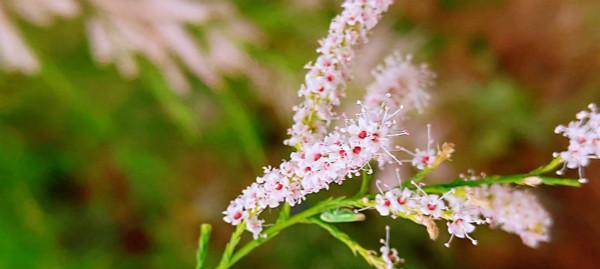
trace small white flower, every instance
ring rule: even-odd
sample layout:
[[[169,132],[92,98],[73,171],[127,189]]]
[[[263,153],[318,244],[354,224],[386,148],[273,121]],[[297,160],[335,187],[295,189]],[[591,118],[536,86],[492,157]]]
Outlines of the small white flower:
[[[430,194],[432,195],[425,195],[421,197],[420,196],[419,203],[420,209],[423,214],[431,216],[435,218],[439,218],[441,216],[442,212],[446,207],[443,200],[437,195],[436,195]]]
[[[413,192],[407,188],[402,189],[404,190],[397,189],[393,189],[388,192],[391,197],[391,204],[390,209],[394,214],[403,213],[407,212],[416,206],[416,204],[413,198]]]
[[[472,224],[478,222],[473,220],[472,220],[470,215],[466,215],[462,216],[458,215],[455,215],[452,221],[447,222],[448,232],[450,234],[450,238],[448,242],[444,244],[447,247],[449,247],[452,240],[455,236],[459,238],[466,238],[470,240],[473,245],[477,245],[477,241],[468,235],[475,230],[475,225]]]
[[[420,170],[431,167],[435,163],[437,156],[437,151],[433,147],[434,140],[431,137],[431,126],[429,123],[427,126],[427,148],[422,150],[417,147],[414,152],[402,147],[398,147],[398,149],[412,156],[410,160],[404,162],[410,162],[412,166]]]
[[[389,243],[390,239],[390,230],[389,226],[386,226],[386,236],[385,240],[383,239],[380,240],[382,246],[380,247],[381,257],[385,264],[385,269],[394,269],[396,264],[403,263],[403,259],[398,256],[398,252],[395,248],[391,248]]]
[[[252,216],[254,217],[249,218],[246,223],[246,229],[253,234],[253,239],[257,239],[261,236],[262,228],[263,230],[262,224],[263,226],[264,220],[257,219],[257,216]]]
[[[561,134],[569,139],[569,145],[566,151],[553,154],[564,161],[564,167],[556,173],[562,174],[566,168],[573,169],[578,169],[581,183],[586,181],[583,172],[583,168],[587,166],[591,159],[600,159],[600,115],[595,104],[588,105],[589,111],[582,111],[576,114],[576,120],[571,122],[567,126],[561,125],[557,126],[555,130],[556,134]]]
[[[387,216],[390,215],[390,208],[392,204],[392,200],[387,197],[387,195],[383,194],[377,194],[375,200],[375,204],[376,202],[375,208],[379,213],[379,214],[383,216]]]
[[[224,221],[233,225],[237,225],[241,223],[247,216],[247,212],[244,209],[243,202],[238,198],[230,203],[228,207],[223,213],[225,215],[224,220]]]

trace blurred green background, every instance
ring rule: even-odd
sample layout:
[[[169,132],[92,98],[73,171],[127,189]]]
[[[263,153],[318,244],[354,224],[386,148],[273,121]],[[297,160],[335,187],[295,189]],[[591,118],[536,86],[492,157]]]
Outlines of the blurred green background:
[[[254,179],[264,164],[275,165],[291,151],[282,145],[297,90],[304,76],[303,66],[316,56],[317,39],[325,36],[330,19],[339,11],[340,1],[311,1],[235,0],[239,16],[259,31],[259,42],[238,44],[264,72],[259,75],[248,72],[225,76],[224,86],[214,89],[189,75],[193,90],[184,96],[175,93],[154,66],[140,56],[140,76],[132,80],[123,79],[112,66],[99,68],[91,58],[82,19],[61,20],[44,29],[18,20],[19,27],[43,65],[39,75],[29,76],[1,70],[0,76],[0,268],[193,268],[199,224],[213,223],[214,231],[209,255],[214,262],[233,228],[221,221],[221,212],[236,194]],[[555,125],[567,122],[590,102],[600,102],[600,2],[592,0],[492,0],[449,0],[405,1],[394,4],[356,61],[356,78],[349,90],[348,104],[361,95],[370,76],[364,75],[392,49],[414,53],[418,62],[426,62],[438,74],[429,111],[408,121],[409,130],[423,131],[426,123],[433,123],[436,139],[457,144],[457,154],[437,178],[442,181],[468,169],[503,174],[527,171],[550,160],[552,152],[561,150],[567,142],[552,133]],[[370,216],[366,222],[339,226],[367,247],[377,249],[386,222],[392,226],[392,244],[407,261],[406,268],[599,268],[600,224],[600,165],[594,163],[585,171],[592,182],[579,189],[541,187],[536,191],[554,218],[553,241],[533,250],[522,245],[517,237],[483,227],[474,232],[480,246],[457,240],[450,249],[443,248],[444,236],[432,243],[424,230],[412,223]],[[317,227],[299,226],[285,232],[244,259],[236,268],[368,268],[366,264]],[[209,25],[189,28],[201,42]],[[336,193],[357,188],[356,183],[334,188]]]

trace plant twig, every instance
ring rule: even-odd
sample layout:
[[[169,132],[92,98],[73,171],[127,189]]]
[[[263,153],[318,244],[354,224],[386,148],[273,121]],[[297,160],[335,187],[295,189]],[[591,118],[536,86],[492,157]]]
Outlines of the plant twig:
[[[281,210],[280,211],[276,222],[279,223],[287,220],[288,219],[289,219],[291,212],[291,207],[288,203],[284,203]]]
[[[357,194],[356,193],[356,197],[360,197],[365,195],[367,194],[372,181],[372,177],[368,175],[369,174],[363,172],[362,175],[362,180],[360,188]]]
[[[245,228],[245,223],[239,223],[241,224],[237,225],[235,230],[232,234],[230,239],[226,246],[219,264],[217,268],[222,269],[229,268],[231,259],[235,250],[235,248],[241,239],[242,233],[244,232]]]
[[[206,266],[206,259],[208,251],[208,242],[209,242],[212,229],[212,226],[209,224],[202,224],[200,230],[200,236],[198,242],[198,250],[196,256],[197,263],[196,264],[196,269],[204,269]]]
[[[386,264],[381,259],[374,251],[366,249],[356,242],[351,239],[350,236],[340,230],[336,227],[330,224],[325,223],[317,218],[311,218],[305,223],[314,224],[325,230],[333,237],[337,239],[343,243],[352,251],[354,255],[360,255],[368,264],[373,266],[377,268],[385,268]]]
[[[249,242],[238,250],[233,256],[229,262],[228,266],[231,266],[248,254],[257,247],[263,244],[276,236],[281,231],[295,224],[303,222],[309,218],[317,215],[329,210],[340,207],[349,206],[357,207],[362,202],[339,197],[341,198],[330,199],[323,201],[308,209],[290,217],[289,219],[278,223],[265,230],[261,237],[255,240]],[[227,267],[219,267],[222,268],[229,268]]]
[[[471,181],[458,178],[453,181],[448,183],[431,185],[423,187],[423,190],[429,193],[443,193],[458,187],[474,187],[502,183],[506,184],[508,183],[522,185],[526,185],[525,179],[532,175],[528,174],[522,174],[524,175],[500,176],[494,176],[488,177],[478,180],[473,180]],[[573,187],[579,187],[580,183],[575,179],[571,179],[548,177],[539,177],[541,180],[541,184],[548,185],[559,185]]]
[[[533,170],[529,173],[527,174],[532,175],[541,175],[555,170],[564,162],[561,157],[556,157],[556,158],[546,165],[539,167]]]

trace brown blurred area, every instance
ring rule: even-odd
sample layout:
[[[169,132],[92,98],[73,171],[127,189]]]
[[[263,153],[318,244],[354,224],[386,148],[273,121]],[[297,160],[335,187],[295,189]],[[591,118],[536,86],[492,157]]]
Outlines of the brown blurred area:
[[[404,1],[399,9],[428,30],[448,37],[447,50],[440,54],[435,66],[440,75],[438,82],[443,89],[446,80],[486,81],[500,73],[510,77],[525,89],[537,109],[565,120],[577,110],[576,106],[584,107],[587,102],[600,102],[600,30],[598,26],[600,6],[599,1],[523,0],[502,1],[473,1],[471,6],[454,9],[451,3],[460,1]],[[491,237],[487,234],[481,236],[480,244],[475,248],[463,242],[461,251],[457,251],[459,259],[472,268],[598,268],[600,264],[599,252],[600,248],[600,212],[597,207],[600,203],[600,181],[593,180],[579,189],[561,188],[542,188],[538,192],[549,206],[554,219],[552,242],[537,249],[526,248],[516,237]],[[514,140],[508,153],[485,161],[481,168],[489,173],[500,173],[512,170],[523,171],[536,166],[549,156],[552,147],[533,147],[525,141]],[[479,57],[473,57],[471,49],[484,41],[495,64],[483,63]],[[600,179],[600,166],[592,164],[586,171],[586,176],[591,179]],[[565,144],[556,137],[550,141],[555,145]],[[440,2],[449,2],[448,6],[440,5]],[[463,139],[457,143],[469,143]]]

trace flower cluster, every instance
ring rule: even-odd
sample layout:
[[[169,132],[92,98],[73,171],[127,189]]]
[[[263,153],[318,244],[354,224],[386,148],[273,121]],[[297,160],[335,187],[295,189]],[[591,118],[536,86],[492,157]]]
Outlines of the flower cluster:
[[[386,58],[383,64],[377,67],[373,72],[375,79],[373,83],[367,87],[367,94],[365,98],[365,103],[369,106],[377,106],[383,103],[389,107],[414,109],[420,113],[426,105],[430,97],[426,90],[432,86],[434,75],[424,63],[418,66],[412,64],[412,55],[402,56],[396,52]]]
[[[505,231],[519,235],[523,243],[531,247],[537,247],[540,242],[547,242],[550,240],[549,233],[549,229],[552,224],[550,216],[539,201],[537,196],[526,190],[518,190],[510,187],[509,185],[496,184],[494,185],[479,187],[474,189],[476,200],[485,202],[480,208],[482,216],[488,219],[492,227],[498,227]]]
[[[424,88],[432,84],[426,80],[434,76],[424,66],[416,67],[412,65],[410,57],[401,57],[396,54],[387,58],[384,63],[374,72],[375,82],[369,86],[364,102],[357,102],[361,109],[355,117],[342,121],[343,125],[326,134],[326,125],[319,133],[322,137],[316,138],[306,125],[309,119],[302,117],[294,117],[295,123],[290,132],[300,135],[285,142],[290,145],[297,145],[298,152],[292,152],[288,161],[283,161],[277,168],[265,167],[263,176],[259,177],[236,198],[230,204],[224,212],[224,220],[234,225],[246,223],[246,229],[253,233],[255,238],[259,237],[263,221],[257,218],[264,209],[277,207],[284,202],[292,206],[302,202],[308,194],[315,193],[327,188],[334,183],[341,184],[348,178],[373,171],[368,162],[375,160],[382,166],[389,163],[402,164],[390,151],[395,151],[392,145],[394,137],[406,134],[403,130],[396,129],[398,115],[409,109],[417,109],[427,97]],[[314,67],[307,77],[307,82],[301,91],[316,88],[307,87],[316,81],[329,81],[329,74],[333,75],[330,82],[336,83],[334,87],[323,85],[322,90],[311,91],[309,98],[296,108],[296,113],[300,107],[306,111],[321,111],[324,106],[331,112],[329,105],[335,97],[334,103],[339,103],[339,94],[325,96],[320,93],[329,93],[347,80],[346,65],[350,62],[351,45],[357,43],[358,39],[365,39],[366,31],[374,26],[381,13],[386,10],[391,1],[345,1],[343,14],[335,18],[332,24],[329,37],[322,42],[319,50],[322,54]],[[314,114],[310,114],[322,120],[321,113]],[[402,101],[409,96],[412,102]]]
[[[303,201],[306,195],[328,188],[333,183],[342,184],[347,178],[365,172],[370,173],[369,161],[376,160],[381,164],[393,162],[395,157],[389,152],[390,139],[400,133],[393,129],[395,121],[386,114],[387,110],[380,110],[380,114],[375,115],[382,120],[374,121],[364,106],[357,118],[346,120],[346,126],[342,128],[337,128],[321,141],[316,142],[305,145],[300,151],[292,153],[289,161],[285,161],[277,168],[265,168],[264,175],[243,191],[241,195],[231,202],[226,211],[224,220],[234,225],[238,224],[245,220],[257,223],[256,216],[267,208],[274,208],[285,202],[293,206]]]
[[[576,120],[571,122],[567,126],[561,125],[555,128],[555,133],[560,134],[569,139],[569,145],[566,151],[555,153],[555,157],[560,157],[564,162],[564,168],[556,173],[562,174],[565,168],[578,169],[581,183],[586,181],[583,172],[583,168],[587,166],[591,159],[600,159],[600,114],[595,104],[589,104],[589,111],[581,111],[576,116]]]
[[[472,188],[466,187],[452,190],[441,195],[425,193],[418,184],[414,184],[417,189],[401,188],[394,188],[376,195],[373,205],[380,215],[386,216],[407,218],[415,222],[426,226],[431,238],[435,239],[438,233],[434,221],[439,220],[446,220],[450,241],[444,245],[448,246],[454,237],[470,239],[473,244],[478,244],[469,234],[475,230],[475,225],[488,223],[493,227],[498,227],[508,232],[519,235],[524,243],[531,247],[535,247],[541,242],[549,241],[548,229],[552,222],[548,214],[534,195],[526,191],[513,189],[508,185],[499,184]]]
[[[334,18],[330,25],[328,36],[320,42],[320,48],[316,50],[320,54],[315,62],[307,65],[309,70],[305,77],[305,82],[299,90],[299,96],[305,98],[303,102],[294,108],[295,113],[293,117],[294,124],[288,131],[290,138],[283,143],[292,146],[297,146],[317,140],[323,137],[327,131],[326,125],[333,119],[335,114],[332,108],[339,106],[341,97],[343,97],[345,84],[349,77],[349,67],[354,55],[353,46],[357,44],[362,40],[366,41],[367,32],[377,24],[383,12],[387,10],[393,0],[379,0],[375,1],[359,0],[346,0],[343,4],[343,10],[341,14]]]
[[[347,179],[364,172],[371,173],[370,161],[377,161],[380,166],[391,163],[402,164],[391,152],[399,149],[392,144],[394,137],[406,134],[404,130],[395,129],[398,124],[395,119],[404,111],[418,108],[407,102],[404,108],[400,96],[418,96],[411,91],[421,92],[421,96],[426,96],[424,86],[431,85],[425,78],[431,78],[431,75],[411,77],[406,74],[415,74],[415,69],[424,74],[430,74],[425,68],[412,66],[407,58],[402,58],[395,54],[387,58],[374,74],[375,82],[369,86],[364,102],[357,102],[362,109],[354,118],[344,120],[344,127],[337,127],[322,139],[305,143],[298,151],[291,154],[289,160],[282,162],[278,168],[264,168],[264,174],[242,192],[242,194],[232,201],[224,213],[226,222],[237,225],[245,221],[254,224],[245,226],[257,238],[260,234],[262,223],[257,217],[265,208],[274,208],[285,202],[292,206],[302,202],[308,194],[315,193],[327,188],[334,183],[341,184]],[[429,150],[431,161],[427,165],[436,165],[448,158],[452,152],[452,145],[446,143],[439,151]],[[393,93],[389,92],[390,87],[396,89]],[[417,79],[419,84],[410,80]],[[387,68],[395,70],[390,72]]]

